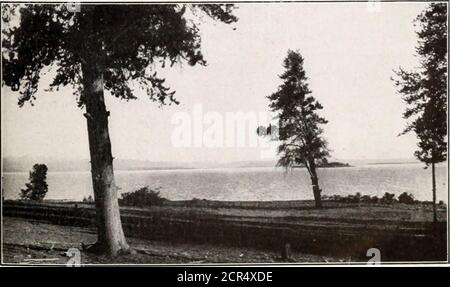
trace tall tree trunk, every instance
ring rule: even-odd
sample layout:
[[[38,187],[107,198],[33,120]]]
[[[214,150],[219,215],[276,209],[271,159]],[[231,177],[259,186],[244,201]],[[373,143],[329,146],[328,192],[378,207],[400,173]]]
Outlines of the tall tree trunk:
[[[433,161],[432,166],[432,184],[433,202],[433,223],[435,224],[437,223],[437,219],[436,202],[436,187],[435,170],[435,164]]]
[[[322,208],[321,194],[321,190],[319,186],[318,176],[317,175],[316,171],[316,167],[314,159],[310,159],[309,162],[309,167],[310,175],[312,183],[314,197],[315,203],[315,207],[318,208]]]
[[[113,161],[108,126],[108,119],[109,113],[106,109],[103,91],[103,79],[101,69],[96,67],[96,63],[83,63],[82,67],[83,79],[83,100],[85,104],[89,143],[91,162],[91,170],[95,201],[96,211],[97,233],[97,242],[93,248],[94,250],[114,256],[123,251],[128,251],[129,247],[126,241],[122,227],[118,202],[118,191],[114,181]]]

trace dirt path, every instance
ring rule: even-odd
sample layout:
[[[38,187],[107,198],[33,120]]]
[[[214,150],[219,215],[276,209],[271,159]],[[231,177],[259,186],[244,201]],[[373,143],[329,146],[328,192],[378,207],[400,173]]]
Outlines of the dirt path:
[[[2,259],[3,263],[24,264],[66,264],[69,258],[64,254],[68,249],[73,247],[81,249],[81,243],[87,244],[95,242],[96,237],[94,229],[54,225],[39,221],[35,221],[19,218],[3,217],[3,246]],[[277,262],[282,263],[279,253],[240,248],[202,244],[177,244],[128,238],[129,243],[136,250],[136,254],[125,255],[115,258],[97,256],[81,251],[81,264],[108,264],[112,263],[121,264],[178,264],[223,263],[272,263]],[[352,258],[337,258],[305,254],[293,253],[291,257],[291,262],[307,263],[316,262],[349,262]]]

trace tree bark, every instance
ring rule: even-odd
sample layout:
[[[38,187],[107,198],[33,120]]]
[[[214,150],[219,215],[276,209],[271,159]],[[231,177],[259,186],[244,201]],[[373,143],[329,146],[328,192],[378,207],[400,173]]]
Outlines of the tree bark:
[[[437,223],[437,219],[436,202],[436,187],[435,170],[435,164],[433,161],[432,166],[432,184],[433,202],[433,223],[435,224]]]
[[[91,170],[95,201],[96,211],[97,235],[97,243],[94,245],[93,250],[115,256],[122,252],[129,250],[122,227],[118,202],[118,189],[115,184],[113,166],[113,160],[108,125],[108,121],[109,111],[106,110],[103,91],[103,79],[101,69],[96,67],[96,63],[82,63],[83,83],[83,99],[86,109],[85,116],[87,120],[88,133],[91,162]]]
[[[322,208],[321,194],[321,190],[319,186],[318,176],[317,175],[316,170],[316,166],[313,158],[312,160],[309,160],[309,168],[313,191],[315,203],[315,207],[318,208]]]

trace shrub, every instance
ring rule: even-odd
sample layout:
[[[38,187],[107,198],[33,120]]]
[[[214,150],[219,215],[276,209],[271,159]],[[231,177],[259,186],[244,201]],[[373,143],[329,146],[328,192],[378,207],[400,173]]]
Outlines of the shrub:
[[[408,194],[407,192],[403,192],[403,193],[399,195],[398,200],[400,203],[409,204],[413,204],[415,202],[414,197],[412,194]]]
[[[360,200],[361,202],[366,203],[370,203],[372,202],[372,198],[368,195],[365,195],[361,197]]]
[[[380,200],[381,203],[391,204],[392,203],[395,201],[395,194],[386,192],[382,198]]]
[[[332,196],[328,196],[328,200],[332,201],[336,201],[338,202],[342,201],[343,197],[339,195],[330,195]]]
[[[359,192],[354,195],[350,195],[352,194],[345,196],[347,197],[342,197],[340,201],[346,203],[359,203],[360,201],[361,195]]]
[[[133,192],[129,192],[122,194],[122,198],[119,199],[119,204],[125,206],[145,206],[162,205],[167,199],[160,197],[160,188],[152,189],[147,186],[137,190]]]
[[[353,196],[351,196],[351,198],[352,202],[357,203],[359,203],[361,200],[361,194],[362,193],[358,192]]]
[[[372,200],[369,202],[374,203],[379,203],[380,201],[380,199],[376,196],[372,196],[370,200]]]
[[[94,200],[92,196],[93,195],[89,195],[86,199],[86,197],[83,198],[83,202],[94,202]]]
[[[35,164],[30,172],[29,177],[30,182],[25,184],[27,188],[21,189],[21,193],[20,195],[22,199],[40,201],[44,198],[48,190],[48,186],[46,182],[48,167],[44,164]]]
[[[357,192],[355,195],[351,195],[343,196],[339,195],[323,196],[322,197],[323,200],[327,200],[332,201],[346,203],[359,203],[361,199],[361,193]]]
[[[409,194],[405,192],[400,195],[397,200],[394,193],[390,193],[386,192],[382,198],[376,197],[378,196],[363,195],[359,192],[353,195],[351,194],[345,196],[337,195],[323,196],[322,199],[325,200],[343,203],[371,203],[375,204],[376,203],[391,204],[398,201],[398,202],[408,204],[415,204],[420,202],[415,200],[413,194]]]

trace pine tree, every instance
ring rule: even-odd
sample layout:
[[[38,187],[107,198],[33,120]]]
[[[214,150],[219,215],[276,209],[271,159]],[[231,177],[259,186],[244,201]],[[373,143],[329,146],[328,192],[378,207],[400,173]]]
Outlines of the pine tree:
[[[414,132],[418,137],[418,149],[415,153],[416,157],[425,164],[426,168],[431,165],[433,204],[433,221],[437,222],[436,205],[436,187],[435,164],[445,161],[447,157],[447,3],[433,3],[414,20],[419,27],[417,33],[418,39],[417,54],[420,59],[420,67],[415,71],[406,71],[401,68],[396,72],[397,78],[393,80],[407,107],[402,117],[410,121],[402,133]]]
[[[300,165],[304,166],[309,173],[311,179],[316,208],[322,208],[321,195],[321,190],[319,186],[319,181],[316,169],[317,163],[321,161],[329,155],[327,143],[323,137],[323,131],[320,126],[327,123],[327,120],[318,115],[317,111],[323,109],[322,105],[313,97],[307,83],[307,79],[303,64],[304,60],[299,52],[290,50],[283,64],[285,71],[279,78],[284,82],[278,89],[278,91],[269,96],[271,110],[277,113],[279,122],[279,140],[282,142],[278,148],[279,158],[278,165],[288,168]]]

